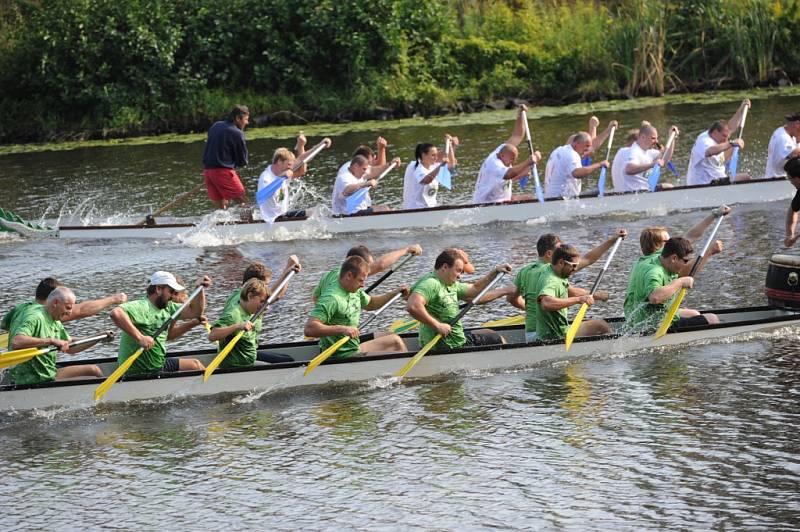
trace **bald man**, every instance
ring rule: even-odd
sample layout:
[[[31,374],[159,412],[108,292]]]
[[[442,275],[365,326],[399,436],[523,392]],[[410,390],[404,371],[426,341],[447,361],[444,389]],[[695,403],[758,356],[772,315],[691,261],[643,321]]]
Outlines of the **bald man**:
[[[589,151],[593,143],[591,135],[587,132],[581,131],[570,137],[570,142],[554,150],[548,159],[545,172],[545,197],[550,198],[571,198],[579,196],[581,192],[581,180],[603,167],[608,168],[610,164],[606,159],[584,167],[581,160],[582,156]]]
[[[624,183],[626,192],[635,191],[649,191],[649,174],[656,165],[663,166],[671,160],[677,140],[669,147],[662,150],[658,148],[658,131],[650,123],[643,123],[639,131],[638,140],[631,145],[624,170]],[[678,129],[674,124],[669,131],[675,133],[677,139]],[[668,184],[660,184],[660,188],[669,188]]]

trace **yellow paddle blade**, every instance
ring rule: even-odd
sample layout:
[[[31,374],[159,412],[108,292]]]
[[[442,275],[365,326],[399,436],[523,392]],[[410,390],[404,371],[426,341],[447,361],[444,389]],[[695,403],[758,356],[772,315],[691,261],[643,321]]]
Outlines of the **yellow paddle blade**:
[[[50,351],[48,348],[27,348],[29,349],[19,350],[11,353],[16,353],[8,356],[10,353],[4,353],[2,357],[0,357],[0,369],[2,369],[29,361],[36,356],[46,353]]]
[[[417,363],[421,358],[437,344],[442,337],[442,334],[438,334],[430,341],[398,372],[396,374],[397,377],[404,377]]]
[[[0,334],[0,349],[7,349],[8,345],[9,333],[2,333],[4,334]]]
[[[525,320],[525,314],[520,314],[518,315],[512,316],[496,320],[486,322],[481,326],[486,327],[509,326],[524,324]]]
[[[390,324],[390,331],[394,333],[401,334],[415,329],[419,326],[419,322],[416,320],[407,320],[399,319]]]
[[[565,342],[565,348],[568,352],[588,309],[588,304],[584,303],[580,308],[568,330],[566,335]]]
[[[108,391],[125,373],[142,353],[145,349],[141,347],[132,355],[111,374],[104,382],[99,385],[95,391],[94,396],[95,401],[96,401],[103,397]]]
[[[243,335],[245,331],[241,330],[234,337],[212,361],[206,368],[203,377],[203,382],[206,382],[211,375],[231,351]]]
[[[684,297],[686,292],[686,288],[682,288],[673,302],[672,306],[671,306],[659,328],[655,334],[654,339],[657,339],[664,336],[672,323],[673,318],[677,312]]]
[[[304,373],[304,377],[311,373],[314,369],[332,355],[343,345],[351,338],[349,336],[345,336],[332,345],[312,360],[307,367]]]

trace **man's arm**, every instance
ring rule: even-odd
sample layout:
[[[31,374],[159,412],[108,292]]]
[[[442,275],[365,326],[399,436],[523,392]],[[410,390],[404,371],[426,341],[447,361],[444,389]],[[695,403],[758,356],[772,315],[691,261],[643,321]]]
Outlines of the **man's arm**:
[[[195,318],[199,318],[203,315],[205,307],[205,290],[200,292],[182,312],[179,317],[182,320],[189,320]],[[198,279],[195,284],[195,289],[202,284],[206,289],[211,285],[212,281],[210,277],[206,275]]]
[[[92,316],[97,314],[107,307],[113,305],[118,305],[127,302],[127,295],[124,293],[118,293],[98,299],[85,301],[75,304],[72,311],[69,316],[61,321],[64,322],[77,320]]]
[[[744,114],[745,109],[749,109],[751,107],[751,103],[749,99],[744,99],[735,113],[728,122],[728,126],[732,135],[740,127]]]
[[[370,268],[370,275],[373,275],[389,268],[408,253],[415,255],[421,255],[422,249],[418,243],[413,245],[408,245],[389,252],[381,256],[373,262]]]
[[[387,148],[388,144],[387,140],[380,136],[376,140],[377,153],[378,151],[376,162],[377,166],[385,166],[387,163]]]
[[[590,175],[594,172],[598,170],[603,167],[608,168],[610,165],[609,161],[604,160],[596,163],[594,163],[588,166],[577,168],[572,171],[572,177],[577,179],[581,179]]]
[[[706,230],[716,219],[720,215],[726,215],[731,212],[731,208],[724,204],[719,207],[711,211],[711,213],[690,229],[684,236],[689,240],[693,242],[702,237]]]
[[[202,316],[179,322],[173,322],[168,331],[167,340],[170,341],[179,338],[196,326],[207,320]]]
[[[62,352],[67,352],[69,347],[69,342],[65,340],[53,337],[45,338],[39,338],[21,334],[16,334],[13,339],[10,346],[9,346],[11,350],[15,350],[31,348],[40,348],[44,347],[55,346]]]
[[[786,221],[786,238],[783,244],[787,247],[792,247],[798,238],[795,232],[796,227],[798,219],[798,212],[796,211],[790,206],[787,210]]]
[[[135,339],[140,346],[146,349],[150,349],[154,345],[154,340],[152,337],[143,335],[134,325],[125,311],[120,307],[116,307],[111,311],[110,316],[113,323],[120,329]]]
[[[565,298],[558,298],[547,295],[539,297],[539,304],[545,312],[553,312],[576,305],[586,303],[591,306],[594,302],[593,296],[586,294],[588,295],[572,296]]]
[[[680,277],[668,284],[654,289],[647,298],[650,304],[661,304],[665,303],[677,292],[682,288],[690,289],[693,285],[693,278],[686,276],[684,277]]]
[[[511,305],[521,310],[526,310],[526,304],[524,299],[521,295],[517,286],[513,286],[513,291],[510,292],[506,297],[507,302]]]
[[[288,258],[286,266],[278,279],[273,284],[270,290],[270,293],[274,293],[277,288],[289,274],[290,272],[294,271],[299,273],[302,268],[299,260],[296,255],[292,255]],[[275,302],[283,298],[288,287],[288,282],[283,288],[280,293],[275,296]]]
[[[670,129],[669,133],[675,135],[672,143],[668,146],[666,146],[662,154],[661,159],[664,163],[670,161],[673,155],[679,133],[677,126],[673,125]]]
[[[608,125],[606,129],[597,137],[595,126],[595,134],[591,136],[593,138],[591,151],[595,151],[603,145],[610,135],[612,129],[618,128],[618,122],[615,120],[611,120]]]
[[[313,317],[309,317],[304,328],[304,335],[311,338],[320,338],[330,336],[349,336],[356,339],[359,335],[359,330],[355,327],[336,325],[327,325],[323,323],[317,318]]]
[[[363,309],[370,311],[377,310],[390,301],[393,297],[399,293],[403,294],[407,297],[409,289],[407,285],[402,285],[402,286],[394,290],[378,296],[370,296],[370,302]]]
[[[519,105],[515,124],[511,136],[506,140],[506,144],[510,144],[516,147],[521,143],[524,137],[525,131],[523,112],[527,112],[528,109],[526,105],[522,104]]]
[[[502,273],[511,273],[511,266],[508,264],[500,264],[476,282],[468,286],[464,296],[465,299],[470,300],[474,299],[496,276]]]
[[[535,151],[533,155],[524,161],[508,169],[502,179],[509,180],[518,179],[528,174],[530,168],[541,160],[541,154],[539,151]]]
[[[419,293],[415,292],[409,296],[406,308],[409,314],[418,321],[436,330],[438,334],[445,336],[449,335],[451,328],[449,324],[440,322],[428,313],[426,308],[427,300]]]
[[[593,264],[603,256],[614,244],[619,237],[626,238],[628,233],[626,229],[618,229],[613,236],[608,239],[579,258],[578,264],[576,272]]]

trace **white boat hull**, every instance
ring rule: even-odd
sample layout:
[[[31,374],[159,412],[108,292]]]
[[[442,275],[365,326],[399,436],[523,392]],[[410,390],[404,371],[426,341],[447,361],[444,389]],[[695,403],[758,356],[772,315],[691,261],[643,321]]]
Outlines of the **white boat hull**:
[[[573,200],[553,199],[541,204],[532,199],[508,203],[435,207],[431,209],[403,210],[352,216],[330,217],[323,216],[290,220],[280,220],[271,226],[261,222],[236,222],[212,225],[210,229],[221,239],[278,238],[282,240],[318,238],[327,234],[415,228],[448,227],[485,224],[499,221],[522,222],[533,219],[566,219],[578,216],[594,216],[617,212],[644,213],[664,213],[675,210],[715,207],[723,203],[731,205],[770,202],[790,199],[795,189],[783,178],[726,184],[674,188],[652,193],[611,193],[601,198],[596,195],[587,195]],[[159,240],[184,239],[197,231],[196,221],[189,223],[171,223],[148,226],[120,225],[98,226],[61,226],[53,236],[71,239],[84,239],[141,238]]]
[[[740,311],[720,311],[721,325],[683,332],[672,332],[655,341],[649,336],[621,336],[596,339],[577,339],[568,353],[562,344],[543,345],[522,343],[523,333],[518,327],[502,330],[510,344],[491,349],[474,348],[444,353],[429,353],[412,369],[406,378],[419,378],[451,373],[480,372],[527,367],[545,362],[632,352],[645,348],[672,346],[800,325],[800,314],[778,309],[759,308]],[[101,403],[119,403],[189,396],[205,396],[223,393],[244,393],[252,391],[270,391],[312,385],[324,385],[332,382],[361,381],[390,377],[403,366],[414,353],[406,353],[356,358],[324,363],[307,377],[303,376],[307,361],[318,353],[316,345],[306,342],[272,347],[273,351],[292,354],[298,362],[285,364],[261,365],[235,370],[217,370],[207,382],[203,384],[201,372],[185,372],[157,378],[147,378],[117,382],[102,399]],[[94,405],[93,394],[102,379],[94,379],[28,387],[0,386],[0,411],[19,411],[57,407],[82,408]],[[188,353],[184,356],[196,356],[207,364],[213,356]],[[106,375],[113,371],[115,364],[108,363],[100,365]],[[418,349],[415,338],[410,336],[407,340],[410,349]]]

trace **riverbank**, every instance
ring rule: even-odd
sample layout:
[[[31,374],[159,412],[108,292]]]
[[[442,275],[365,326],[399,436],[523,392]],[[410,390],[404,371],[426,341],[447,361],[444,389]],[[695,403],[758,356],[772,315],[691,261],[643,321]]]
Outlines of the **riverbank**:
[[[749,90],[718,91],[690,94],[675,94],[658,97],[644,97],[596,102],[586,102],[560,106],[537,106],[530,104],[531,108],[528,114],[530,119],[603,113],[641,109],[650,107],[686,104],[710,105],[725,102],[735,102],[747,97],[754,101],[754,112],[758,112],[758,101],[773,97],[800,96],[800,85],[782,88],[761,88]],[[291,139],[301,130],[309,137],[340,135],[344,133],[377,132],[422,125],[445,127],[449,125],[491,124],[509,122],[508,110],[491,110],[479,112],[454,114],[430,117],[418,117],[389,120],[370,120],[342,123],[321,122],[265,127],[251,127],[246,130],[247,140],[268,139]],[[196,133],[143,136],[133,136],[125,138],[0,145],[0,156],[13,154],[71,150],[89,148],[119,146],[138,146],[155,144],[203,142],[206,137],[206,131]]]

